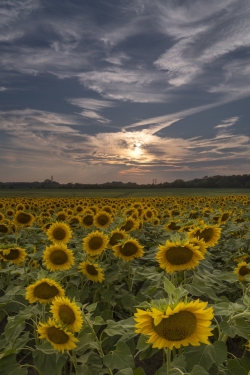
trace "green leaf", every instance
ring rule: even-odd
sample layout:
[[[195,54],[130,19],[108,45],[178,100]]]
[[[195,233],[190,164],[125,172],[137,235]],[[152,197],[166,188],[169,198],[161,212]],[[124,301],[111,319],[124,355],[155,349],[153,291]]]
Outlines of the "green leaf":
[[[149,346],[150,345],[145,342],[148,341],[148,337],[144,335],[141,334],[137,343],[136,349],[138,349],[140,351],[146,350]]]
[[[233,359],[228,361],[228,367],[227,365],[228,374],[233,375],[249,375],[250,369],[250,358],[244,357],[245,358],[237,359]]]
[[[94,312],[97,306],[97,302],[91,304],[87,306],[86,305],[86,310],[89,312]]]
[[[141,367],[137,367],[139,368],[134,369],[133,374],[134,375],[146,375],[144,369]]]
[[[166,375],[167,373],[167,369],[168,371],[167,367],[167,363],[164,364],[156,371],[154,375]]]
[[[209,373],[202,367],[198,365],[195,365],[192,370],[189,374],[192,375],[209,375]]]
[[[164,290],[169,294],[173,294],[176,288],[175,287],[172,283],[168,278],[165,278],[164,281]]]
[[[78,364],[76,371],[76,375],[92,375],[92,374],[88,367],[84,364],[83,364],[79,366]]]
[[[10,341],[11,340],[15,340],[25,328],[25,318],[20,318],[17,314],[17,316],[8,318],[8,322],[5,327],[4,332],[5,330],[5,336],[6,340]]]
[[[243,319],[237,319],[233,321],[232,321],[229,323],[225,321],[221,322],[220,325],[221,330],[228,335],[228,336],[233,338],[234,337],[237,335],[238,335],[248,340],[249,338],[249,331],[250,333],[249,324]]]
[[[120,370],[125,369],[129,367],[134,368],[134,360],[129,348],[124,342],[118,342],[117,346],[115,351],[111,352],[104,357],[104,362],[105,366],[110,368],[112,369],[116,369]]]
[[[134,375],[133,370],[130,368],[125,368],[127,369],[123,369],[117,372],[116,375]]]
[[[34,364],[40,372],[46,374],[50,374],[61,375],[62,366],[63,367],[67,360],[68,355],[67,354],[55,353],[55,349],[53,354],[46,354],[42,351],[38,349],[35,349],[32,354],[33,356]]]
[[[174,359],[171,363],[171,367],[175,368],[179,368],[181,371],[186,372],[187,365],[185,357],[182,353],[181,355],[178,356],[174,358]]]
[[[27,375],[27,371],[28,371],[27,367],[20,367],[20,366],[16,361],[16,355],[14,354],[12,354],[8,356],[1,359],[0,360],[0,375]]]
[[[213,344],[209,345],[202,344],[198,347],[194,347],[190,346],[185,348],[184,352],[189,371],[191,371],[194,366],[198,365],[205,369],[205,370],[209,370],[213,363],[219,364],[224,362],[227,357],[227,348],[224,342],[217,341]]]

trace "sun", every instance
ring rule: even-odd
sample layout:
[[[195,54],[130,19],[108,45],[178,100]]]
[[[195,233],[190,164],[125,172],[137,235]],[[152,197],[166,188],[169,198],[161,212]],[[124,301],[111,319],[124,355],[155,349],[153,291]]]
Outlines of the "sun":
[[[141,143],[140,142],[136,142],[134,145],[134,152],[136,156],[140,156],[142,153],[141,147]]]

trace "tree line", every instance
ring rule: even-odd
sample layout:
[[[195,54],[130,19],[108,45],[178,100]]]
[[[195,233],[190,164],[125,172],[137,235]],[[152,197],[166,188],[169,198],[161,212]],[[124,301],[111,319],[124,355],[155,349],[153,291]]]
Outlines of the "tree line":
[[[106,182],[107,183],[97,184],[73,183],[72,182],[64,184],[47,179],[42,182],[0,182],[0,189],[24,189],[28,188],[33,189],[33,188],[50,189],[113,189],[125,188],[127,189],[131,188],[135,189],[146,188],[250,188],[250,174],[245,174],[243,175],[239,175],[223,176],[219,175],[193,179],[194,180],[185,181],[181,179],[177,179],[172,182],[142,184],[138,184],[134,182],[130,182],[124,183],[120,181]]]

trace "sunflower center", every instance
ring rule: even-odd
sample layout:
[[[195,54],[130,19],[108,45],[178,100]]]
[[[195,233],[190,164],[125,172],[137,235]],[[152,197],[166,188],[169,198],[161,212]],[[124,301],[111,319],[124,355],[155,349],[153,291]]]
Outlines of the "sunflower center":
[[[60,319],[66,324],[73,324],[75,321],[75,316],[74,312],[69,306],[65,305],[60,305],[58,314],[59,314]]]
[[[94,275],[92,276],[98,275],[98,271],[96,269],[93,265],[89,265],[89,263],[86,267],[87,271],[90,275]]]
[[[17,221],[21,224],[25,224],[29,223],[30,219],[31,219],[30,215],[22,212],[18,214],[17,217]]]
[[[90,215],[86,215],[83,219],[83,223],[88,226],[94,225],[93,224],[93,217]]]
[[[163,318],[161,322],[156,326],[154,325],[154,321],[152,318],[152,324],[153,328],[158,335],[163,338],[170,341],[180,341],[185,339],[191,336],[195,332],[196,328],[197,320],[195,316],[192,312],[186,311],[180,311],[180,312],[170,316],[167,318]]]
[[[134,226],[134,222],[129,220],[120,228],[123,230],[127,231],[131,230]]]
[[[126,243],[122,246],[120,247],[120,251],[122,255],[126,256],[130,256],[136,254],[138,250],[137,246],[134,243],[128,242]]]
[[[63,240],[65,238],[66,234],[65,230],[62,228],[55,228],[53,232],[53,237],[57,240]]]
[[[103,239],[99,237],[94,237],[90,239],[89,244],[89,248],[92,250],[98,250],[103,244]]]
[[[2,224],[1,226],[0,224],[0,232],[3,233],[7,233],[8,231],[8,227]]]
[[[195,233],[195,237],[202,239],[206,242],[209,242],[213,237],[213,229],[211,228],[207,228],[201,231],[199,230]]]
[[[68,257],[66,253],[62,250],[54,250],[50,255],[50,260],[53,264],[57,264],[60,265],[66,263],[68,261]]]
[[[119,240],[123,239],[125,237],[120,233],[114,233],[111,237],[109,242],[111,246],[113,246],[117,244]]]
[[[18,259],[19,255],[19,250],[15,249],[10,249],[10,250],[9,254],[5,254],[1,253],[1,255],[2,255],[4,259],[9,260],[13,260]]]
[[[42,299],[49,299],[55,297],[58,293],[59,292],[55,285],[49,285],[48,283],[44,282],[35,287],[34,289],[34,293],[35,297]]]
[[[56,327],[50,327],[48,328],[47,329],[47,334],[50,341],[56,344],[64,344],[68,342],[69,338],[69,336],[62,330]]]
[[[177,230],[181,228],[181,227],[176,224],[175,222],[171,222],[168,226],[169,229],[172,230]]]
[[[248,266],[242,266],[239,271],[239,273],[242,277],[243,276],[250,274],[250,269],[248,268],[246,267]]]
[[[173,265],[180,265],[188,263],[192,258],[193,256],[193,251],[186,247],[177,246],[179,247],[172,247],[167,250],[165,255],[168,262]]]
[[[97,217],[97,221],[99,225],[106,225],[109,221],[109,220],[108,216],[107,216],[103,214],[104,215],[101,215]]]

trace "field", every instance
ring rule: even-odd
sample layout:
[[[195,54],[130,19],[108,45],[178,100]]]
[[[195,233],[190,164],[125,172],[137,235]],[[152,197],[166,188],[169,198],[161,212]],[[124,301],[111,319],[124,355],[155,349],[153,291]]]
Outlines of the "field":
[[[20,190],[0,190],[0,375],[103,375],[250,375],[250,189],[190,189],[42,190],[38,189]]]
[[[212,197],[234,195],[246,195],[250,198],[250,189],[234,189],[230,188],[226,189],[221,189],[183,188],[168,188],[162,189],[154,188],[152,189],[78,189],[80,190],[74,189],[4,189],[0,190],[0,198],[9,197],[16,197],[39,198],[37,197],[57,198],[61,197],[68,198],[78,197],[95,198],[103,197],[104,198],[133,197],[133,198],[148,197],[181,196],[179,197],[194,196],[207,196]]]

